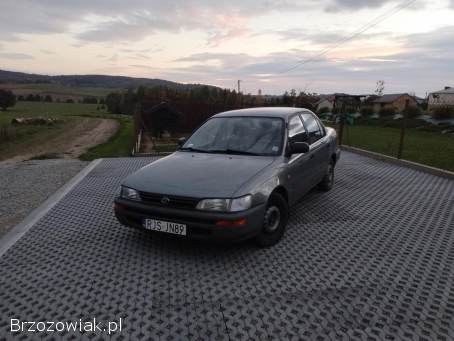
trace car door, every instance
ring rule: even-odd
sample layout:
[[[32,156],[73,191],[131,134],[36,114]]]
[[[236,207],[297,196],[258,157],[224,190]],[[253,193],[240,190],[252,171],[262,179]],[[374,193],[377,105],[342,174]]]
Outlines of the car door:
[[[314,163],[313,169],[314,171],[312,175],[313,177],[313,185],[317,184],[323,177],[326,171],[329,161],[329,144],[326,136],[326,132],[322,124],[314,114],[308,111],[301,114],[308,137],[310,148],[311,157]]]
[[[286,174],[287,178],[290,203],[297,201],[298,199],[312,188],[314,167],[316,167],[316,164],[311,152],[301,154],[293,154],[287,158],[287,170]],[[300,116],[298,114],[291,117],[288,124],[288,145],[292,142],[307,142],[307,133]]]

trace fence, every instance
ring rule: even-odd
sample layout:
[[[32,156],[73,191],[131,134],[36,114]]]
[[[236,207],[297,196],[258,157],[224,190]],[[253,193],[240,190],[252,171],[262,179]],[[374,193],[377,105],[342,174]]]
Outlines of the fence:
[[[403,159],[451,171],[454,171],[454,122],[448,122],[437,124],[428,123],[420,118],[409,118],[405,113],[402,117],[380,118],[359,118],[351,120],[346,113],[339,114],[339,120],[333,125],[337,128],[339,144],[358,148],[394,157],[398,159]]]

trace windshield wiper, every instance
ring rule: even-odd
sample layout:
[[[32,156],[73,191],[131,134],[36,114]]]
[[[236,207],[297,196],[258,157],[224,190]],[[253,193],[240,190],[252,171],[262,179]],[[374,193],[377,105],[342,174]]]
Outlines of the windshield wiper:
[[[202,149],[201,149],[190,147],[182,147],[177,150],[187,151],[185,150],[193,152],[207,153],[210,151]]]
[[[208,152],[213,153],[227,154],[246,155],[259,156],[264,154],[250,152],[246,151],[237,150],[226,148],[228,149],[216,150],[208,150]]]

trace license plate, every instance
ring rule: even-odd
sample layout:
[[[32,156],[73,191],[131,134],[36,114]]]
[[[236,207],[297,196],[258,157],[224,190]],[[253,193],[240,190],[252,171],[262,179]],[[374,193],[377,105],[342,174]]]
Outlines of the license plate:
[[[152,219],[144,219],[143,226],[145,229],[162,232],[173,234],[181,235],[185,236],[186,234],[186,225],[172,222],[158,220]]]

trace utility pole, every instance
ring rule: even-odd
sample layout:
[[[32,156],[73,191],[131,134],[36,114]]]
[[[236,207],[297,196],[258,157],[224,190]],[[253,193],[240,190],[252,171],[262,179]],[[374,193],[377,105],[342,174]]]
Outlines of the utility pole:
[[[240,92],[240,86],[241,80],[238,80],[237,83],[238,95]]]

